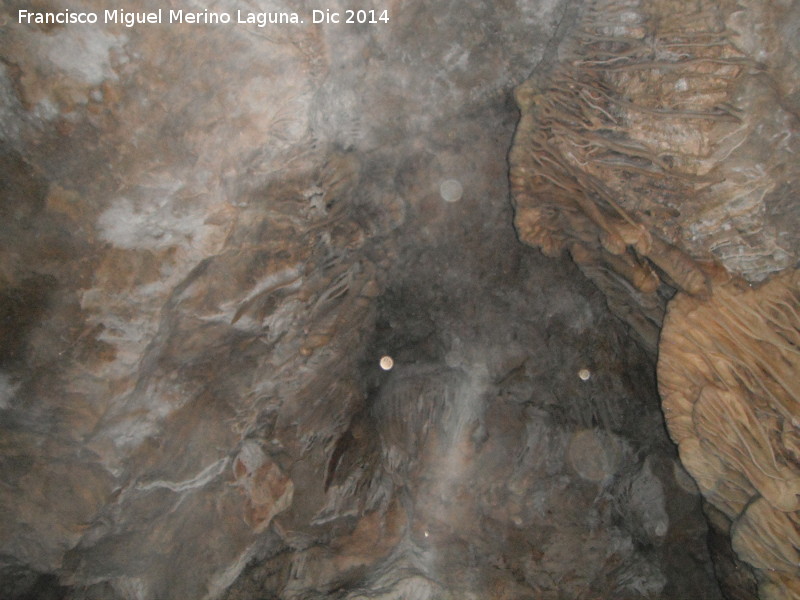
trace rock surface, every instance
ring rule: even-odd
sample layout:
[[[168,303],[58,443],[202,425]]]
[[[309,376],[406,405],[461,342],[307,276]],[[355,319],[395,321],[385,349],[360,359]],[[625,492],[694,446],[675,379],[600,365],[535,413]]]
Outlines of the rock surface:
[[[707,301],[682,296],[671,302],[662,334],[659,359],[659,385],[669,431],[679,446],[682,462],[697,481],[705,498],[725,515],[717,520],[731,537],[733,548],[738,556],[761,571],[761,598],[791,598],[800,595],[800,447],[798,443],[798,397],[796,374],[800,368],[800,324],[796,310],[800,303],[800,275],[790,270],[756,290],[738,290],[732,286],[719,286]]]
[[[659,253],[608,252],[597,232],[629,238],[650,229],[604,228],[569,209],[568,229],[592,254],[579,265],[601,290],[588,283],[568,257],[549,259],[515,240],[506,156],[514,134],[511,181],[518,227],[524,214],[515,161],[532,117],[523,109],[521,126],[510,94],[537,68],[548,70],[581,21],[574,2],[387,2],[389,23],[355,25],[19,24],[17,10],[103,11],[109,7],[89,0],[75,4],[4,5],[0,25],[0,478],[0,588],[6,598],[124,599],[505,598],[721,598],[709,555],[700,495],[667,437],[656,391],[654,356],[631,340],[629,328],[607,310],[621,295],[594,275]],[[763,12],[767,30],[745,30],[751,20],[738,15],[738,52],[764,64],[777,83],[769,93],[741,92],[775,110],[769,128],[735,114],[750,152],[797,117],[797,45],[778,52],[770,37],[797,24],[796,8],[779,2],[769,9]],[[756,262],[716,260],[755,281],[797,259],[792,161],[774,162],[795,147],[791,134],[772,145],[752,196],[767,207],[753,240]],[[668,297],[687,272],[669,267],[693,254],[689,247],[654,267],[656,287],[639,291],[625,318],[651,347]],[[758,543],[765,506],[754,502],[738,522],[729,559]],[[307,2],[250,3],[222,0],[212,10],[295,12],[310,21]],[[749,233],[719,234],[712,222],[705,238],[740,248]],[[136,0],[127,11],[182,8]],[[729,126],[728,111],[711,106],[713,125]],[[745,566],[732,590],[750,589]],[[737,62],[735,76],[758,77]],[[378,366],[382,356],[393,358],[390,371]],[[718,272],[700,262],[702,278]],[[609,19],[628,13],[606,6]],[[665,233],[664,248],[680,247]]]
[[[566,11],[571,21],[541,69],[515,92],[522,115],[510,157],[516,228],[523,240],[554,256],[568,250],[575,263],[605,292],[612,310],[628,322],[645,346],[659,352],[658,380],[669,431],[680,447],[681,459],[709,503],[706,511],[718,536],[731,536],[732,548],[714,541],[719,578],[728,597],[754,597],[755,580],[735,576],[739,558],[757,569],[760,598],[800,598],[799,548],[800,468],[797,439],[800,428],[800,389],[796,388],[800,323],[795,212],[800,170],[796,158],[800,127],[796,42],[785,44],[780,32],[798,22],[797,3],[697,2],[686,8],[683,3],[642,0],[626,2],[599,0]]]
[[[676,290],[703,296],[711,284],[736,276],[754,284],[774,273],[795,267],[800,257],[796,221],[786,210],[800,179],[800,167],[795,157],[800,149],[796,62],[791,72],[786,68],[798,45],[782,43],[780,23],[799,18],[791,3],[737,2],[697,2],[689,9],[668,0],[597,0],[568,11],[571,21],[548,61],[515,94],[522,114],[510,159],[516,226],[522,240],[553,256],[567,249],[580,268],[607,294],[612,309],[626,320],[649,348],[655,349],[666,302]]]

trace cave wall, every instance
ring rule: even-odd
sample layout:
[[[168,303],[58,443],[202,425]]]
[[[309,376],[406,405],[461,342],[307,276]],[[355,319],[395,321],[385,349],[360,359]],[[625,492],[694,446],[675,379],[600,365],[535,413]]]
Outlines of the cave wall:
[[[798,510],[800,473],[797,446],[799,392],[795,385],[798,355],[797,236],[798,144],[798,48],[796,37],[785,35],[800,23],[797,2],[706,2],[680,3],[645,1],[594,2],[572,8],[572,23],[541,68],[515,92],[522,115],[510,156],[516,227],[521,239],[552,256],[566,251],[607,296],[610,308],[624,319],[647,347],[659,354],[658,381],[668,428],[680,449],[682,461],[701,487],[714,530],[732,539],[732,551],[722,549],[717,563],[725,592],[732,597],[755,597],[751,582],[738,576],[737,557],[756,568],[761,598],[798,598]]]
[[[626,319],[650,349],[655,349],[666,302],[676,289],[694,296],[707,294],[711,283],[736,278],[755,284],[774,273],[797,266],[799,248],[792,206],[799,173],[796,159],[798,118],[796,42],[784,43],[783,30],[798,19],[793,3],[696,2],[685,8],[666,1],[596,2],[571,8],[571,24],[539,70],[515,92],[522,115],[509,161],[519,237],[550,255],[566,251],[607,294],[612,308]]]
[[[796,45],[774,43],[797,23],[792,4],[748,5],[767,27],[751,31],[749,14],[697,3],[697,39],[670,38],[670,3],[586,4],[565,1],[500,3],[389,2],[390,24],[375,26],[37,26],[18,23],[19,1],[4,4],[0,28],[0,247],[0,471],[0,583],[8,598],[437,598],[722,597],[712,572],[700,496],[719,504],[689,460],[690,479],[666,435],[656,395],[654,356],[629,340],[629,326],[652,351],[668,300],[677,289],[683,302],[712,302],[719,281],[735,294],[794,263],[798,251],[793,203]],[[680,118],[633,118],[637,107],[604,102],[660,90],[643,66],[665,42],[707,53],[692,60],[666,52],[688,83],[681,103],[701,102],[697,133]],[[721,178],[749,177],[748,161],[767,145],[747,197],[736,197],[730,184],[693,181],[691,147],[667,160],[662,147],[694,135],[708,152],[703,166]],[[742,520],[727,559],[742,573],[732,589],[753,593],[755,582],[732,550],[760,569],[744,548],[758,548],[763,502]],[[225,0],[214,10],[310,11],[306,2],[244,4]],[[634,141],[605,136],[606,119],[648,125]],[[566,257],[549,260],[515,240],[513,219],[521,239],[552,254],[565,247],[593,287]],[[545,148],[551,158],[567,147],[556,172],[524,162]],[[711,524],[724,542],[737,515],[723,511]],[[691,191],[718,208],[713,214],[677,202]],[[793,429],[785,427],[777,458],[792,460]],[[695,246],[686,232],[708,217],[710,224]],[[623,68],[598,83],[599,59]],[[735,203],[745,207],[733,231],[723,227]],[[739,460],[716,473],[723,479],[751,467]],[[108,7],[88,0],[68,8],[101,11]],[[588,139],[570,118],[601,129]],[[706,97],[709,72],[725,87]],[[602,11],[612,31],[590,30]],[[757,448],[776,448],[771,426]],[[665,29],[647,30],[656,7]],[[395,359],[391,372],[377,367],[383,354]],[[141,0],[127,8],[152,11],[160,6]],[[542,210],[548,235],[536,233]],[[770,114],[759,122],[756,103]]]
[[[732,547],[740,558],[760,570],[761,598],[792,598],[800,594],[798,583],[800,484],[796,376],[800,355],[797,350],[799,329],[796,310],[800,299],[797,271],[790,271],[772,279],[757,290],[742,291],[723,286],[715,290],[711,298],[704,300],[681,296],[670,303],[660,345],[659,386],[671,435],[679,445],[682,462],[695,477],[706,499],[721,513],[714,520],[715,524],[731,537]]]
[[[696,491],[684,481],[660,424],[650,361],[625,345],[622,330],[569,262],[550,263],[516,243],[512,229],[505,156],[517,117],[509,92],[531,72],[563,15],[563,2],[498,5],[390,3],[391,25],[371,27],[145,26],[38,26],[17,23],[18,2],[4,5],[0,46],[2,161],[2,339],[0,584],[6,597],[91,599],[390,597],[549,597],[595,590],[633,598],[656,591],[678,599],[696,591],[716,598]],[[396,359],[391,374],[376,367],[383,353]],[[603,352],[591,356],[580,341],[590,338]],[[102,11],[101,3],[83,2],[69,8]],[[311,8],[298,1],[277,8],[302,12]],[[225,1],[217,11],[253,8]],[[156,3],[138,2],[128,9],[155,10]],[[688,565],[675,547],[692,547]],[[583,367],[593,372],[589,383],[576,376]]]

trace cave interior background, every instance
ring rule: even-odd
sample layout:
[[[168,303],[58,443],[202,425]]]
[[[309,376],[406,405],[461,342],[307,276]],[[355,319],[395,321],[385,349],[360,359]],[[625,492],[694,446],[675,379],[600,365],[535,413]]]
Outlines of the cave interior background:
[[[0,43],[0,596],[11,599],[362,599],[797,598],[798,590],[798,397],[785,376],[797,366],[798,234],[796,137],[800,100],[800,6],[796,2],[540,1],[499,2],[387,0],[390,22],[376,25],[23,25],[17,20],[22,1],[3,4]],[[737,327],[760,306],[774,306],[739,344],[725,345],[714,329],[687,350],[682,322],[703,333],[726,310]],[[745,406],[719,432],[705,422],[677,429],[695,386],[698,406]],[[309,2],[218,1],[214,11],[311,11]],[[105,10],[95,0],[34,6],[38,10]],[[743,448],[734,442],[752,417],[763,424]],[[763,393],[743,372],[779,382]],[[157,3],[137,0],[127,10],[157,10]],[[768,364],[746,369],[751,356],[769,356]],[[710,373],[702,356],[722,355]],[[388,372],[377,363],[386,354],[395,361]],[[662,325],[670,347],[657,352]]]

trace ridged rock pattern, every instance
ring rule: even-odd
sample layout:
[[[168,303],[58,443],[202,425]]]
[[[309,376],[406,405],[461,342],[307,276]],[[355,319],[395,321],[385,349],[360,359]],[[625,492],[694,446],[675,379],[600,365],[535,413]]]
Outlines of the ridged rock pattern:
[[[758,283],[772,273],[795,265],[800,255],[795,220],[783,220],[775,206],[788,201],[800,181],[798,119],[795,89],[779,83],[789,76],[781,59],[792,53],[778,36],[781,22],[792,8],[753,2],[682,2],[639,0],[599,0],[580,7],[551,61],[515,92],[522,115],[510,156],[512,193],[516,209],[515,223],[521,239],[552,256],[568,249],[576,264],[606,292],[613,309],[627,320],[650,348],[655,348],[666,300],[675,288],[693,295],[706,294],[710,283],[734,276]],[[765,25],[757,29],[748,25],[757,19]]]
[[[721,371],[696,374],[697,397],[675,398],[668,422],[707,501],[720,507],[711,533],[730,533],[734,551],[758,570],[765,595],[790,587],[793,540],[780,532],[795,524],[796,392],[781,354],[792,344],[794,278],[747,290],[793,265],[798,252],[796,111],[800,101],[795,7],[791,3],[631,1],[582,3],[564,0],[514,2],[387,0],[388,24],[313,24],[306,0],[219,0],[209,12],[296,11],[306,24],[37,25],[19,22],[20,1],[0,7],[0,595],[10,600],[425,599],[722,598],[711,564],[700,494],[667,436],[656,392],[654,355],[635,344],[607,301],[653,350],[667,299],[679,289],[675,305],[731,311],[735,338],[704,336],[692,347]],[[663,385],[697,359],[668,350],[683,320],[669,316],[664,338]],[[100,0],[53,1],[46,10],[106,11]],[[514,218],[521,238],[553,255],[567,249],[598,291],[565,255],[554,261],[515,239]],[[774,328],[734,328],[765,309]],[[516,121],[515,88],[522,116],[511,153],[511,206],[507,157]],[[126,11],[191,8],[135,0]],[[750,569],[742,567],[737,590],[754,588]],[[755,344],[769,358],[763,364],[742,352]],[[339,0],[324,7],[343,14],[349,6]],[[684,451],[702,445],[701,459]]]
[[[773,600],[800,596],[800,389],[796,375],[800,370],[800,274],[790,270],[756,290],[740,290],[730,285],[716,287],[712,296],[705,300],[682,296],[671,301],[661,338],[658,373],[663,406],[671,436],[679,445],[681,461],[695,478],[704,496],[728,518],[733,547],[741,558],[759,569],[763,578],[761,598]]]
[[[583,4],[573,3],[544,64],[515,93],[521,115],[510,156],[510,173],[516,228],[521,239],[551,256],[568,254],[605,294],[611,309],[626,321],[645,346],[659,353],[658,381],[669,431],[680,447],[682,462],[700,485],[712,523],[720,533],[731,536],[733,552],[757,569],[762,599],[800,598],[798,549],[800,390],[797,386],[800,301],[798,294],[798,222],[793,215],[800,184],[800,103],[798,99],[798,41],[784,36],[797,22],[800,6],[790,2],[673,2],[669,0],[597,0]],[[751,598],[750,583],[738,579],[720,555],[718,571],[730,595]]]

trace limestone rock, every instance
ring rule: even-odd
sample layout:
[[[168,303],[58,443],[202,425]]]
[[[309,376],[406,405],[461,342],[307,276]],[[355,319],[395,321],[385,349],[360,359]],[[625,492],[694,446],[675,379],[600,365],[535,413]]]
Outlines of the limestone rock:
[[[515,223],[521,239],[552,256],[568,249],[576,263],[608,294],[610,304],[653,350],[670,287],[698,296],[707,293],[709,282],[738,276],[755,283],[796,263],[800,249],[793,237],[791,221],[776,222],[774,204],[798,183],[800,172],[793,157],[798,150],[798,114],[787,106],[778,83],[783,75],[783,50],[776,33],[784,9],[768,3],[698,2],[689,10],[678,3],[650,0],[621,3],[599,0],[575,9],[574,25],[564,36],[556,55],[515,93],[522,114],[510,156],[512,191],[516,209]],[[767,25],[756,30],[746,24],[758,21]]]
[[[670,303],[660,344],[659,385],[669,432],[679,445],[682,462],[697,481],[703,495],[733,523],[731,533],[734,551],[762,573],[761,595],[766,598],[790,597],[800,578],[798,564],[800,541],[795,523],[800,507],[800,467],[798,463],[798,394],[796,374],[800,368],[800,321],[796,307],[800,306],[800,275],[791,269],[759,288],[740,290],[731,285],[715,287],[712,296],[705,301],[681,295]]]
[[[677,454],[667,438],[656,394],[653,359],[606,308],[610,302],[653,344],[668,296],[678,287],[701,297],[729,268],[755,280],[794,259],[797,240],[792,224],[795,83],[787,81],[766,92],[755,83],[797,70],[770,37],[790,27],[794,8],[743,3],[769,26],[753,30],[731,4],[702,8],[692,35],[651,28],[650,11],[677,15],[677,3],[586,4],[564,0],[517,2],[390,0],[388,24],[284,24],[40,25],[19,23],[19,1],[0,7],[0,565],[4,597],[122,600],[380,598],[721,598],[705,542],[707,529],[696,490],[674,477]],[[549,260],[515,240],[506,160],[517,116],[510,96],[546,54],[554,36],[567,41],[550,91],[525,85],[516,93],[524,111],[511,159],[518,230],[552,254],[562,246],[601,284],[603,295],[565,258]],[[768,507],[751,503],[733,530],[735,548],[745,556],[789,548],[759,523]],[[660,91],[658,79],[638,66],[663,59],[676,111],[701,110],[699,129],[662,115],[648,95]],[[728,511],[762,488],[779,507],[790,501],[765,478],[752,482],[738,454],[740,474],[725,481]],[[554,172],[522,173],[526,139],[560,153],[567,182]],[[687,189],[717,203],[741,192],[740,231],[724,230],[730,206],[672,207]],[[692,216],[717,263],[705,262],[677,222],[652,228],[675,212]],[[105,11],[96,0],[54,1],[45,10]],[[253,4],[307,16],[312,6],[301,0]],[[762,454],[777,442],[771,424],[753,443]],[[537,185],[550,185],[551,200],[537,207],[530,199]],[[535,112],[555,136],[542,140],[531,123]],[[222,0],[208,12],[257,9]],[[794,448],[793,429],[780,428],[782,448]],[[135,0],[126,11],[154,10],[154,3]],[[727,397],[710,389],[709,412]],[[718,464],[703,455],[708,482]],[[381,356],[392,356],[392,370],[379,368]],[[325,6],[343,13],[350,6],[338,1]],[[728,18],[729,37],[714,28]],[[772,111],[762,124],[751,111]],[[748,157],[764,154],[750,171]],[[621,101],[639,93],[636,107]],[[719,173],[743,187],[713,179]]]

